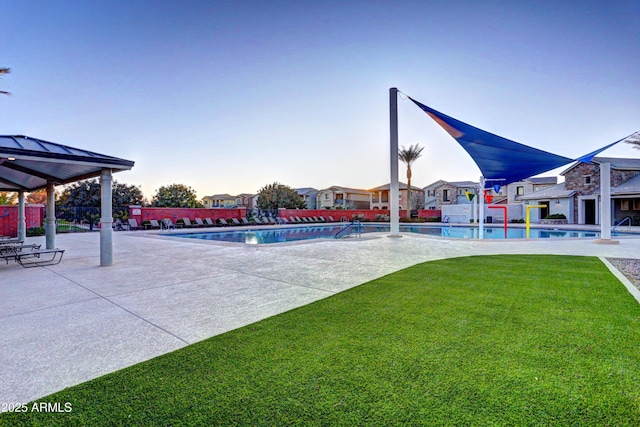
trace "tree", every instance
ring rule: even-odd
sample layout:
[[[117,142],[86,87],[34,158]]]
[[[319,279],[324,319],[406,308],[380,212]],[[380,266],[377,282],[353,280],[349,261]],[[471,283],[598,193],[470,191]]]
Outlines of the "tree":
[[[407,218],[410,218],[411,213],[411,180],[412,174],[411,167],[414,162],[420,157],[424,147],[420,147],[417,143],[415,146],[412,145],[407,149],[403,146],[399,152],[398,156],[401,161],[406,164],[407,168]]]
[[[71,184],[65,187],[58,200],[57,205],[68,208],[77,207],[101,207],[101,191],[100,184],[98,179],[90,179]],[[112,205],[115,207],[122,207],[132,205],[140,205],[145,204],[144,196],[140,188],[133,185],[124,184],[114,181],[112,184]]]
[[[636,132],[626,139],[628,140],[624,141],[626,142],[633,145],[633,148],[638,149],[640,149],[640,131]]]
[[[198,208],[202,208],[203,204],[198,200],[195,192],[191,187],[180,184],[172,184],[168,186],[163,186],[158,189],[152,199],[151,206],[158,207],[177,207]]]
[[[9,74],[10,72],[10,68],[0,68],[0,77],[1,77],[6,74]],[[0,94],[9,95],[10,95],[10,92],[0,90]]]
[[[45,189],[41,189],[34,192],[29,193],[26,197],[26,203],[29,204],[41,204],[46,205],[47,201],[46,191]],[[57,193],[56,196],[58,196]]]
[[[0,205],[15,205],[17,202],[18,196],[17,198],[17,193],[11,192],[0,192]]]
[[[306,206],[304,201],[294,189],[278,182],[274,182],[273,184],[269,184],[259,190],[258,194],[257,207],[263,209],[272,209],[283,208],[292,209],[305,208]]]

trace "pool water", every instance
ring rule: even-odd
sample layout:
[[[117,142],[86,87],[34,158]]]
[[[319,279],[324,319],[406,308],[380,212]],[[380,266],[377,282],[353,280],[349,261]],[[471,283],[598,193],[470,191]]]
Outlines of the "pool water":
[[[318,239],[334,239],[336,233],[342,229],[345,225],[318,225],[295,227],[244,230],[203,232],[171,234],[170,237],[177,237],[251,244],[266,244]],[[400,225],[400,232],[424,234],[435,236],[462,239],[477,239],[479,232],[478,227],[464,226]],[[531,228],[529,237],[534,239],[541,238],[597,238],[601,235],[598,231]],[[484,227],[484,239],[505,239],[503,227]],[[362,233],[381,232],[390,232],[390,225],[362,224]],[[507,239],[526,238],[526,230],[522,228],[508,228]],[[612,233],[614,237],[623,233]]]

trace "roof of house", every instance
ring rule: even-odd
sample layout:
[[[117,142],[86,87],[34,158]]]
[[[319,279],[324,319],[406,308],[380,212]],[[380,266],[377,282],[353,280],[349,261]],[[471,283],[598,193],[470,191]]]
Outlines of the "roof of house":
[[[611,189],[611,195],[617,195],[632,194],[636,196],[640,194],[640,173],[634,177],[624,182],[618,186]]]
[[[565,182],[559,184],[536,191],[525,195],[517,196],[516,199],[519,200],[528,200],[551,199],[566,198],[570,197],[575,194],[575,190],[567,190],[565,187]]]
[[[536,177],[528,178],[522,181],[524,181],[529,182],[533,184],[557,184],[557,176],[549,176],[547,177]]]
[[[317,189],[310,187],[306,187],[302,188],[296,188],[295,191],[300,195],[306,195],[312,193],[317,193],[318,191]]]
[[[451,182],[443,180],[439,180],[423,188],[423,190],[436,188],[446,184],[453,186],[457,188],[477,188],[479,184],[478,182],[466,181],[459,181]]]
[[[347,193],[365,194],[369,195],[369,190],[351,188],[338,186],[332,186],[325,189],[319,190],[322,191],[340,192]]]
[[[210,196],[206,196],[202,199],[224,200],[235,200],[236,197],[228,194],[218,194]]]
[[[602,157],[594,157],[591,163],[595,164],[608,163],[610,164],[612,169],[625,170],[640,170],[640,158],[624,158]],[[560,173],[560,175],[564,175],[581,163],[577,161],[568,168]]]
[[[390,190],[390,183],[384,185],[370,189],[369,191],[381,191]],[[402,190],[406,190],[407,188],[407,184],[402,182],[399,182],[399,189]],[[411,185],[411,189],[417,191],[422,191],[422,188]]]

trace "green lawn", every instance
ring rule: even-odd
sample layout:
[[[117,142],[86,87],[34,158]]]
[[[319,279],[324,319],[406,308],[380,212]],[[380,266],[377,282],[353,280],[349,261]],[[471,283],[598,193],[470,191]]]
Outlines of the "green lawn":
[[[58,414],[6,414],[0,417],[0,424],[73,425],[329,425],[467,425],[572,425],[599,426],[640,425],[640,306],[597,258],[557,256],[486,256],[444,260],[418,265],[298,309],[265,320],[46,397],[42,402],[70,402],[73,412]]]

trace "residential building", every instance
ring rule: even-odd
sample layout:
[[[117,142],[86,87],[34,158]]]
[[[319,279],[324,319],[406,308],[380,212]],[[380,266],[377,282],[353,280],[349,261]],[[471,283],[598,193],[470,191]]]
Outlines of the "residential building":
[[[390,184],[386,184],[369,190],[371,195],[370,205],[369,209],[377,210],[378,209],[389,209],[389,204]],[[413,210],[422,209],[424,205],[424,192],[420,187],[411,186],[411,209]],[[399,208],[402,210],[406,210],[408,197],[407,184],[400,182],[399,185]]]
[[[532,221],[536,221],[548,215],[560,213],[565,215],[569,223],[584,224],[600,224],[600,218],[600,164],[609,163],[611,167],[610,173],[612,222],[616,223],[628,217],[633,225],[640,225],[640,159],[622,158],[594,157],[591,163],[576,163],[561,173],[565,177],[565,182],[518,198],[526,204],[544,206],[541,208],[532,210]]]
[[[551,177],[538,177],[530,178],[520,181],[508,184],[506,187],[506,197],[504,200],[505,203],[516,203],[520,202],[520,197],[535,192],[557,185],[558,180],[556,176]]]
[[[240,194],[235,197],[236,201],[236,207],[241,208],[247,208],[251,209],[255,207],[254,202],[254,194],[245,193],[241,193],[243,194]]]
[[[318,191],[316,209],[369,209],[370,205],[370,194],[369,190],[357,189],[337,186],[334,186]]]
[[[467,181],[449,182],[444,180],[439,180],[423,188],[425,199],[425,209],[434,209],[441,210],[444,205],[461,204],[468,204],[472,203],[467,196],[467,192],[476,193],[478,188],[479,184],[475,182]]]
[[[304,188],[297,188],[295,191],[298,193],[305,203],[306,209],[316,209],[317,203],[317,196],[319,191],[317,189],[309,187]]]
[[[237,207],[236,197],[228,194],[219,194],[211,196],[205,196],[202,201],[205,208],[233,208]]]

